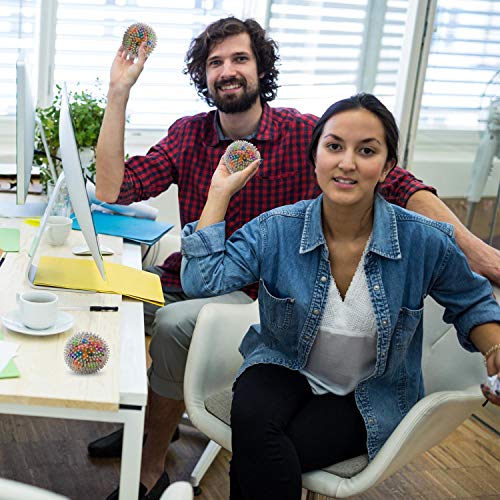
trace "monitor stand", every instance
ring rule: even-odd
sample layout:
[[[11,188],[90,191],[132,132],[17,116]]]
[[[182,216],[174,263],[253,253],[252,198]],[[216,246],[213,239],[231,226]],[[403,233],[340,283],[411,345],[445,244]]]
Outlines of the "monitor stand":
[[[30,202],[23,205],[17,205],[11,201],[9,202],[0,202],[0,217],[26,218],[33,217],[42,217],[47,207],[47,202]]]
[[[64,181],[64,173],[61,173],[58,178],[53,191],[49,199],[44,213],[40,223],[39,228],[32,242],[30,249],[28,253],[29,257],[29,261],[27,265],[26,274],[29,285],[34,288],[43,289],[54,289],[54,287],[43,286],[35,284],[35,278],[37,270],[37,266],[34,262],[35,255],[43,236],[46,224],[56,200],[59,192]],[[69,291],[83,293],[96,293],[95,291],[87,290],[63,289]]]

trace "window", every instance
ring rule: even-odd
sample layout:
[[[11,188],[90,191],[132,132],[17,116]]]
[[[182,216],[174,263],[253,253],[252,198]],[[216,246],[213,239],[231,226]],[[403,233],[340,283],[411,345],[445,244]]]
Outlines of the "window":
[[[304,112],[322,114],[328,104],[362,90],[376,93],[387,106],[392,107],[395,94],[397,70],[403,37],[407,0],[392,1],[368,0],[343,0],[332,2],[309,0],[272,0],[271,5],[269,23],[270,34],[279,44],[282,61],[280,76],[280,88],[277,101],[278,105],[295,107]]]
[[[33,59],[35,41],[37,4],[37,0],[3,0],[0,9],[0,103],[0,115],[15,115],[15,75],[16,71],[15,67],[20,51],[24,50]]]
[[[12,118],[15,112],[15,63],[20,49],[27,49],[35,59],[40,41],[50,37],[51,30],[37,31],[37,15],[42,11],[48,16],[44,4],[58,4],[53,10],[56,23],[53,80],[57,82],[67,81],[71,87],[78,82],[86,88],[92,87],[98,77],[102,84],[101,92],[106,92],[110,64],[127,26],[138,21],[150,24],[158,34],[158,45],[150,59],[138,85],[133,89],[128,109],[130,120],[127,128],[137,137],[148,129],[155,130],[139,139],[149,144],[163,135],[167,127],[179,116],[196,113],[207,109],[183,73],[184,56],[191,40],[207,24],[223,16],[254,17],[261,19],[265,11],[270,36],[279,43],[281,58],[279,89],[275,105],[295,107],[304,112],[322,113],[327,104],[360,90],[372,91],[393,108],[398,68],[401,64],[401,48],[409,0],[184,0],[61,0],[2,0],[0,30],[0,131],[7,142],[13,135]],[[478,119],[480,108],[487,106],[489,97],[499,90],[492,85],[484,98],[480,97],[492,75],[500,66],[500,2],[496,0],[438,0],[436,27],[431,49],[420,118],[420,129],[481,129]],[[43,69],[53,66],[44,62]],[[6,117],[12,120],[5,127]]]
[[[486,86],[500,68],[500,2],[493,0],[477,0],[457,2],[453,0],[439,0],[437,6],[435,27],[427,69],[419,124],[420,128],[443,129],[484,129],[484,124],[479,124],[481,110],[488,107],[490,97],[500,94],[500,77],[495,85]]]
[[[196,113],[205,108],[198,98],[194,88],[189,85],[189,77],[182,74],[185,53],[192,38],[200,33],[207,24],[227,15],[240,15],[243,1],[225,0],[164,0],[160,2],[152,0],[58,0],[55,69],[55,82],[66,81],[72,86],[79,82],[87,86],[92,85],[97,77],[104,85],[104,92],[109,80],[109,69],[126,28],[136,22],[143,22],[153,27],[158,39],[157,46],[148,61],[146,69],[141,76],[140,84],[133,88],[128,112],[130,117],[129,128],[165,128],[180,116]]]

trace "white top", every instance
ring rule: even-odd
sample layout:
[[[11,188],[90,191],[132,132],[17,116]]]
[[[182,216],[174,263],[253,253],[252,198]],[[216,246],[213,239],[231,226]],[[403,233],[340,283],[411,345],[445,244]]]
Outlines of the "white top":
[[[327,301],[317,336],[312,347],[307,364],[301,372],[306,376],[314,394],[320,395],[330,392],[340,395],[345,395],[353,391],[358,383],[373,373],[375,367],[377,338],[376,320],[371,302],[364,269],[364,264],[368,242],[343,301],[334,280],[331,279]]]

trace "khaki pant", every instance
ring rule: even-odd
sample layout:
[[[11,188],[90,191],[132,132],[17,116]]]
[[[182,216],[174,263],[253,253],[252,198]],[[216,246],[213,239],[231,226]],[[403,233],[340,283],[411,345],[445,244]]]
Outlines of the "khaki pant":
[[[148,372],[150,386],[153,391],[161,396],[178,400],[183,400],[183,381],[188,351],[198,315],[204,304],[213,303],[242,304],[253,302],[251,298],[243,292],[239,291],[216,297],[196,299],[188,298],[184,292],[170,292],[164,291],[165,306],[158,307],[148,303],[144,303],[145,332],[152,336],[149,351],[153,362]],[[147,271],[161,274],[161,269],[151,266]]]

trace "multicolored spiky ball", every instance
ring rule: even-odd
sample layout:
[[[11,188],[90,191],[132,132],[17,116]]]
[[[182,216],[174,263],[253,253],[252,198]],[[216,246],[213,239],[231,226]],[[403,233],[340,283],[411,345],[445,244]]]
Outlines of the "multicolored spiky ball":
[[[244,140],[238,140],[231,143],[227,148],[223,156],[224,163],[229,171],[233,173],[243,170],[247,167],[254,161],[261,158],[260,153],[254,145]]]
[[[124,34],[122,44],[127,51],[134,56],[138,55],[140,45],[144,42],[146,42],[146,54],[149,56],[156,46],[156,35],[153,29],[149,25],[142,23],[135,23],[128,27]]]
[[[109,349],[106,341],[98,335],[84,331],[80,331],[69,338],[65,345],[64,352],[65,360],[70,369],[80,374],[91,374],[95,373],[103,368],[107,362],[109,357]]]

